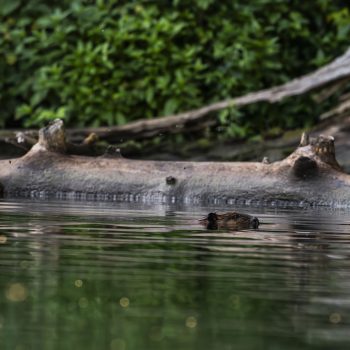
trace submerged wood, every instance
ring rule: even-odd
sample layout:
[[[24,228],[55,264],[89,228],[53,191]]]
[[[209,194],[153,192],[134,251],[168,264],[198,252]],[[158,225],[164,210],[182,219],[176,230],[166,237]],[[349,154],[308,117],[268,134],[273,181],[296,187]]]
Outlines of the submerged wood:
[[[94,158],[66,154],[65,137],[63,122],[58,120],[40,132],[39,142],[22,158],[0,161],[0,184],[5,196],[25,196],[109,200],[162,201],[197,203],[270,205],[305,205],[309,204],[343,206],[348,206],[350,202],[350,175],[343,173],[335,158],[334,141],[332,137],[321,136],[310,140],[304,135],[302,139],[302,145],[284,160],[270,164],[266,162],[245,163],[237,162],[179,162],[130,160],[122,157],[119,151],[109,149],[106,155]]]

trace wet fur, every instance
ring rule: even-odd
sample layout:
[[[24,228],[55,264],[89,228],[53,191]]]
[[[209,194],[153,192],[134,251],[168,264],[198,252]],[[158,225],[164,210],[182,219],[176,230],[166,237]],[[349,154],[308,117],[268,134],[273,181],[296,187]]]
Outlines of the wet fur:
[[[226,228],[233,230],[248,229],[250,228],[257,229],[260,223],[258,219],[250,215],[236,212],[229,212],[220,214],[215,212],[210,213],[204,218],[199,221],[208,228],[213,230],[217,229]]]

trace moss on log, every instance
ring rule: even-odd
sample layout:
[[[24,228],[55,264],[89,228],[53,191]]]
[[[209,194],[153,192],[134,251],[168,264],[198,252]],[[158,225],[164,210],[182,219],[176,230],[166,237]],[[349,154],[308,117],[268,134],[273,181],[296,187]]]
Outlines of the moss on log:
[[[40,131],[40,140],[25,156],[16,159],[0,161],[0,182],[5,196],[21,196],[108,200],[121,200],[198,203],[268,205],[319,205],[348,206],[350,202],[350,176],[344,173],[335,159],[334,138],[323,136],[310,140],[307,136],[303,135],[300,146],[287,158],[275,163],[259,162],[178,162],[129,160],[122,157],[119,150],[108,150],[105,155],[93,158],[66,154],[65,134],[62,120],[58,120]]]

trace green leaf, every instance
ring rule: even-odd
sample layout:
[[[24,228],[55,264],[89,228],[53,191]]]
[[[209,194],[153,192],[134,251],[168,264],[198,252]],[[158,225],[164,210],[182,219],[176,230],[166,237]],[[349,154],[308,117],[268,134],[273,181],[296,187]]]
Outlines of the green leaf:
[[[0,4],[0,15],[4,16],[8,16],[9,15],[13,12],[20,6],[21,2],[20,0],[2,0]]]
[[[164,109],[164,115],[170,115],[174,113],[177,109],[179,105],[178,102],[178,100],[174,98],[170,98],[166,103]]]

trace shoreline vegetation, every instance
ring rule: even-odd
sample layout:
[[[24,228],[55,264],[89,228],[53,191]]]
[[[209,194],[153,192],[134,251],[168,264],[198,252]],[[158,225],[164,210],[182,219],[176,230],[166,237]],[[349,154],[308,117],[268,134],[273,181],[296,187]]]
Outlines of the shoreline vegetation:
[[[211,114],[208,124],[206,118],[194,126],[205,125],[201,130],[191,129],[199,137],[217,140],[233,140],[251,139],[279,134],[283,131],[313,126],[325,112],[336,106],[339,96],[346,94],[349,85],[345,81],[318,97],[308,94],[273,105],[261,103],[238,110],[240,102],[232,98],[284,84],[294,78],[316,70],[340,56],[349,47],[350,21],[349,7],[341,0],[316,0],[312,2],[290,2],[271,0],[255,0],[247,4],[237,1],[193,0],[190,5],[184,0],[158,2],[102,1],[72,0],[54,1],[40,0],[24,2],[17,0],[4,0],[0,6],[0,54],[4,59],[0,61],[0,84],[1,98],[0,125],[5,128],[38,128],[57,118],[64,119],[68,128],[122,127],[141,120],[153,121],[154,116],[170,116],[208,106]],[[218,101],[229,101],[223,110],[212,109]],[[190,134],[173,140],[179,145],[191,139]],[[173,119],[168,117],[167,124]]]
[[[277,133],[256,139],[220,140],[210,137],[201,137],[200,132],[218,124],[213,111],[227,108],[230,104],[237,108],[264,101],[277,104],[280,100],[314,92],[314,99],[329,99],[350,81],[350,48],[344,54],[322,68],[286,83],[269,89],[255,92],[227,101],[220,102],[191,111],[172,116],[141,120],[121,126],[93,128],[75,128],[67,130],[68,145],[68,153],[93,156],[102,155],[107,145],[117,145],[126,156],[133,158],[151,159],[196,160],[229,160],[233,161],[252,160],[257,160],[267,157],[272,161],[281,160],[297,145],[301,130],[296,130]],[[341,161],[346,171],[350,171],[350,165],[343,156],[344,148],[349,148],[346,142],[349,127],[350,95],[345,93],[337,97],[338,105],[329,111],[320,116],[321,122],[308,131],[319,133],[330,134],[341,137],[338,141],[341,149]],[[0,142],[3,146],[3,157],[20,156],[25,154],[38,141],[38,134],[37,130],[17,131],[8,131],[0,132]],[[192,132],[192,140],[187,138],[181,147],[173,147],[177,137],[185,139]]]

